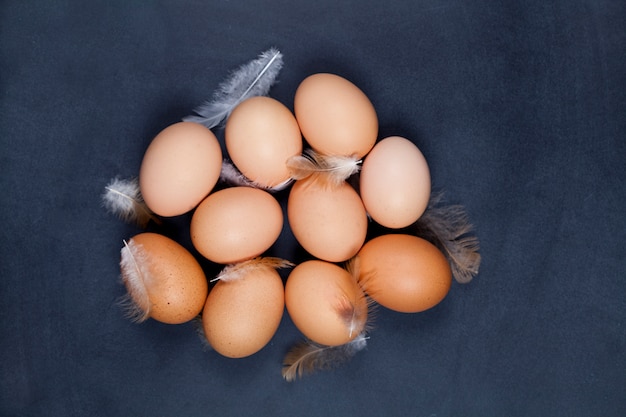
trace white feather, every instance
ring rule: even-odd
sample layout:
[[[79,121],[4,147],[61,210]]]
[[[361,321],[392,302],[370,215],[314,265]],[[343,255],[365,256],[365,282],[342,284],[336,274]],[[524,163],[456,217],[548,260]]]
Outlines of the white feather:
[[[102,201],[105,208],[111,213],[116,215],[125,222],[134,223],[141,227],[145,227],[151,219],[160,224],[160,221],[148,207],[143,200],[137,178],[123,180],[115,177],[105,188],[105,191],[102,196]]]
[[[136,322],[143,322],[149,318],[151,304],[146,287],[146,280],[150,278],[149,267],[149,260],[142,246],[135,244],[132,240],[129,242],[124,241],[124,246],[121,250],[121,259],[120,263],[121,277],[127,289],[127,293],[121,300],[121,304],[129,318]]]
[[[212,100],[206,102],[193,111],[198,115],[186,116],[183,120],[202,124],[210,129],[218,125],[227,118],[238,104],[249,97],[267,95],[283,65],[282,54],[274,47],[261,54],[258,58],[243,65],[221,84],[216,91]]]

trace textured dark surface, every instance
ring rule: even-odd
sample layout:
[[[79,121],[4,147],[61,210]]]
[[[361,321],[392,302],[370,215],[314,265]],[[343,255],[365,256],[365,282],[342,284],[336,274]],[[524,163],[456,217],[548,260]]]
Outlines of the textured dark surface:
[[[340,416],[626,416],[626,59],[626,3],[620,0],[526,1],[276,1],[259,3],[230,1],[14,1],[0,3],[0,236],[0,415],[7,416]],[[418,144],[431,166],[434,189],[445,191],[449,202],[464,204],[480,238],[483,258],[480,274],[468,285],[454,284],[446,300],[428,312],[411,315],[379,310],[367,349],[337,370],[315,374],[290,385],[280,378],[281,361],[287,349],[301,337],[286,315],[272,343],[251,358],[232,360],[204,350],[191,324],[171,327],[151,321],[137,325],[126,320],[116,302],[125,290],[118,280],[121,242],[139,230],[115,219],[100,207],[100,194],[111,177],[136,175],[145,149],[156,132],[190,114],[232,70],[273,45],[283,51],[285,64],[271,95],[292,108],[295,88],[304,77],[317,71],[335,72],[353,81],[370,97],[379,115],[381,136],[399,133]],[[289,258],[299,256],[287,230],[273,252]],[[184,217],[170,228],[186,240]]]

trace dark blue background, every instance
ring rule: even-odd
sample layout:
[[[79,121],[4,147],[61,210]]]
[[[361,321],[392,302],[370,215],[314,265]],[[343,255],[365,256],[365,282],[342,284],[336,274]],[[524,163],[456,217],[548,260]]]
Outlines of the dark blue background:
[[[453,0],[359,1],[12,1],[0,4],[0,333],[0,416],[332,416],[626,416],[626,3],[621,0],[516,1]],[[304,76],[320,71],[335,72],[353,81],[370,97],[379,115],[381,135],[405,135],[418,145],[430,163],[434,189],[445,191],[448,201],[464,205],[480,237],[483,261],[479,275],[469,285],[454,284],[447,299],[429,312],[411,315],[379,310],[368,348],[340,369],[315,374],[290,385],[280,378],[281,361],[287,349],[301,337],[286,315],[272,343],[251,358],[232,360],[204,350],[191,324],[171,327],[151,321],[137,325],[126,320],[116,302],[125,291],[118,278],[121,241],[140,231],[104,212],[99,195],[111,177],[137,175],[144,149],[157,132],[187,115],[208,97],[230,71],[274,45],[284,53],[284,68],[270,94],[292,108],[295,89]],[[273,252],[289,258],[299,256],[287,229]],[[181,231],[187,217],[170,226],[170,232]]]

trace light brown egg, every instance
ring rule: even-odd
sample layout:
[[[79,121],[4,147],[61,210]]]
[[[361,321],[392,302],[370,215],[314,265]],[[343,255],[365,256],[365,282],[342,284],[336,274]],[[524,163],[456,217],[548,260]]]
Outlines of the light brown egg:
[[[265,187],[275,187],[291,179],[286,163],[287,159],[302,152],[302,136],[298,125],[294,116],[288,108],[278,101],[272,98],[263,96],[258,96],[247,99],[237,106],[228,118],[225,128],[225,142],[228,153],[233,163],[245,177]]]
[[[232,358],[241,358],[254,354],[263,348],[272,338],[278,329],[284,310],[284,289],[282,281],[277,271],[271,268],[251,268],[239,278],[231,281],[218,281],[211,291],[206,301],[202,315],[203,330],[209,344],[220,354]]]
[[[375,238],[367,242],[359,252],[357,259],[359,282],[366,293],[374,300],[381,305],[395,311],[410,313],[423,311],[433,307],[442,301],[449,292],[451,285],[451,270],[449,262],[441,251],[431,243],[419,237],[403,234],[387,234]]]
[[[190,229],[192,243],[199,253],[211,261],[222,264],[235,263],[258,256],[271,247],[278,238],[282,230],[283,222],[283,213],[279,203],[272,195],[265,191],[250,187],[241,186],[228,188],[217,191],[208,196],[196,209],[192,217]]]
[[[204,273],[199,263],[188,250],[170,238],[154,233],[141,233],[130,239],[121,252],[121,262],[122,278],[126,286],[131,316],[140,322],[150,317],[163,323],[174,324],[184,323],[194,318],[201,312],[208,294],[208,284]]]
[[[310,260],[299,264],[290,272],[285,288],[285,302],[288,313],[296,327],[308,338],[317,343],[330,346],[342,345],[353,339],[363,331],[367,322],[368,312],[368,306],[366,298],[356,282],[355,278],[346,270],[332,263],[319,260]]]
[[[207,196],[216,184],[219,178],[222,162],[222,153],[217,139],[213,132],[200,124],[189,122],[181,122],[172,125],[160,132],[152,141],[145,152],[140,169],[139,177],[141,194],[147,206],[158,215],[169,217],[183,214],[193,209]]]
[[[341,262],[347,260],[355,255],[364,243],[367,232],[367,216],[360,198],[354,189],[348,184],[344,182],[336,186],[327,185],[312,178],[295,181],[289,195],[287,212],[289,225],[296,239],[304,249],[317,258],[332,262]]]
[[[389,228],[400,228],[408,226],[415,222],[425,211],[429,201],[431,189],[430,171],[426,160],[420,150],[410,140],[397,136],[384,138],[378,142],[366,157],[363,163],[360,176],[360,194],[368,214],[378,223]]]
[[[359,159],[369,152],[374,145],[378,134],[378,120],[375,109],[368,97],[353,83],[338,75],[326,73],[318,73],[305,78],[297,88],[294,101],[294,112],[303,135],[310,146],[317,152],[328,155],[355,156]]]

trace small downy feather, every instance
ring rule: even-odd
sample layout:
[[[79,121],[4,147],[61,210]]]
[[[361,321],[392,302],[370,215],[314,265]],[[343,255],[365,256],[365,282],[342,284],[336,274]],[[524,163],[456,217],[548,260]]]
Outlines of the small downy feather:
[[[213,348],[208,341],[206,337],[204,329],[201,315],[199,315],[193,319],[193,325],[196,331],[197,336],[200,338],[203,351],[212,351]]]
[[[462,205],[442,205],[443,195],[439,193],[432,195],[428,207],[416,224],[419,234],[428,240],[432,241],[443,250],[451,265],[452,273],[456,281],[460,283],[469,283],[478,272],[481,260],[481,256],[479,252],[479,239],[473,234],[473,227]]]
[[[349,333],[350,338],[356,333],[360,333],[365,327],[367,320],[367,305],[363,308],[359,308],[356,302],[349,299],[346,296],[342,296],[337,302],[335,306],[336,311],[344,323]]]
[[[151,305],[145,284],[148,279],[150,274],[148,266],[149,259],[141,245],[137,245],[133,241],[127,242],[124,239],[124,246],[121,250],[121,259],[120,264],[121,274],[121,278],[126,287],[127,293],[121,298],[120,303],[124,309],[128,318],[137,323],[143,322],[149,318]]]
[[[220,176],[220,180],[225,183],[232,186],[246,186],[261,189],[270,192],[276,192],[284,189],[291,184],[293,180],[289,179],[286,181],[273,187],[267,187],[249,179],[239,171],[233,163],[225,159],[222,164]]]
[[[367,296],[363,291],[358,296],[362,298],[353,301],[344,295],[337,300],[334,307],[336,312],[344,323],[351,337],[355,334],[359,334],[371,331],[376,305],[372,298]],[[355,278],[355,282],[357,282],[357,277],[353,275]]]
[[[221,272],[214,278],[210,281],[213,282],[218,280],[225,281],[233,281],[241,278],[251,270],[256,269],[276,269],[293,267],[295,265],[291,262],[277,257],[257,257],[252,259],[229,265],[223,268]]]
[[[286,163],[292,178],[298,180],[313,176],[327,184],[334,185],[340,184],[354,174],[359,172],[362,161],[353,156],[323,155],[311,149],[307,149],[303,154],[294,156],[288,159]]]
[[[350,337],[355,332],[361,333],[365,332],[368,333],[372,330],[377,310],[377,304],[364,290],[360,295],[365,301],[364,305],[358,302],[359,300],[351,301],[346,297],[336,304],[336,311],[343,320],[350,332]],[[355,283],[363,290],[360,280],[361,276],[359,256],[355,256],[343,264],[343,267],[352,277]]]
[[[135,223],[140,227],[145,228],[151,219],[160,225],[160,219],[149,209],[143,200],[140,192],[139,183],[137,178],[125,179],[113,178],[105,188],[102,198],[103,205],[110,213],[114,214],[127,223]]]
[[[318,344],[309,340],[304,341],[293,346],[284,358],[283,362],[282,375],[286,381],[291,382],[304,375],[320,370],[332,369],[339,365],[348,361],[358,352],[362,350],[366,347],[368,337],[365,333],[361,333],[351,341],[343,345],[337,346],[327,346]]]
[[[202,124],[210,129],[218,125],[227,118],[238,104],[248,98],[255,96],[266,96],[274,83],[283,65],[282,54],[274,47],[261,54],[258,58],[243,65],[236,70],[223,82],[219,86],[215,92],[213,98],[194,110],[197,115],[186,116],[183,120]]]

